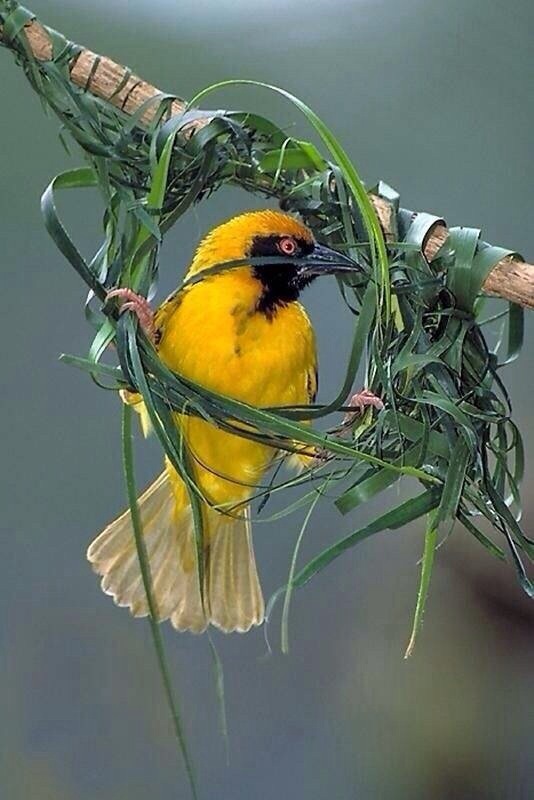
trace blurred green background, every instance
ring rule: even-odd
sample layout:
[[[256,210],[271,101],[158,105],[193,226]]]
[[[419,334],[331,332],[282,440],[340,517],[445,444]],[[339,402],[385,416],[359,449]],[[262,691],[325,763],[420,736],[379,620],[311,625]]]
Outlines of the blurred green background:
[[[0,796],[9,800],[133,800],[187,797],[146,622],[134,621],[101,593],[83,555],[90,539],[126,505],[120,464],[119,403],[114,395],[99,390],[83,375],[58,363],[59,352],[86,353],[91,333],[83,318],[84,287],[47,238],[39,212],[39,196],[54,174],[82,161],[76,150],[70,158],[59,144],[56,120],[47,116],[8,52],[1,51],[0,191],[2,370],[1,595],[0,664]],[[496,562],[459,528],[438,552],[424,630],[412,660],[403,661],[415,597],[423,530],[419,527],[370,539],[338,561],[293,598],[290,657],[278,654],[278,610],[269,628],[274,653],[267,658],[263,633],[215,638],[225,669],[231,752],[231,766],[225,764],[207,640],[163,629],[204,797],[231,800],[286,798],[362,800],[449,799],[525,800],[534,796],[532,698],[533,612],[510,567]],[[205,0],[201,3],[166,0],[93,0],[88,3],[33,0],[32,9],[47,23],[94,50],[127,64],[161,88],[188,97],[209,82],[243,76],[282,85],[307,101],[333,127],[369,184],[381,177],[400,190],[404,206],[442,214],[451,224],[480,225],[488,241],[517,249],[532,260],[532,40],[534,9],[531,0],[448,0],[311,0],[304,4],[289,0]],[[331,397],[341,377],[351,323],[332,282],[311,288],[306,298],[320,341],[322,399]],[[161,297],[177,283],[200,235],[214,222],[259,201],[227,189],[196,209],[170,236],[163,251]],[[283,583],[301,518],[256,527],[256,548],[267,594]],[[527,343],[521,359],[504,373],[529,455],[534,452],[533,393],[534,317],[527,318]],[[100,210],[97,195],[71,195],[61,208],[81,248],[90,255],[99,241]],[[307,533],[302,560],[360,524],[372,508],[346,519],[324,502]],[[211,105],[262,111],[308,135],[296,112],[267,95],[240,88],[211,99]],[[139,485],[154,476],[161,458],[155,442],[138,447]],[[526,533],[534,516],[534,459],[528,458],[524,492]]]

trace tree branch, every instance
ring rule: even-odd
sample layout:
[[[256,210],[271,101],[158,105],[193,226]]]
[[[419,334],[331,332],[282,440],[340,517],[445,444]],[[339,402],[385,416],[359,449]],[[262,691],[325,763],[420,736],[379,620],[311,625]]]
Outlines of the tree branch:
[[[82,47],[79,53],[71,60],[69,68],[72,83],[129,115],[133,114],[147,101],[154,99],[155,103],[149,104],[140,118],[140,124],[146,126],[151,122],[158,110],[158,104],[155,99],[164,95],[160,90],[133,74],[128,69],[106,57],[100,56]],[[534,266],[513,257],[506,257],[498,263],[488,276],[482,288],[485,294],[499,297],[534,309]],[[34,19],[23,27],[32,52],[37,60],[46,61],[52,58],[51,30]],[[423,244],[423,253],[428,260],[432,259],[447,239],[448,233],[446,225],[438,221],[430,230]],[[382,197],[371,195],[386,237],[391,237],[394,226],[395,211],[390,203]],[[185,102],[176,99],[171,106],[171,115],[179,115],[185,110]],[[185,132],[193,133],[208,121],[204,119],[190,122]],[[9,48],[10,42],[6,40],[0,25],[0,41]]]

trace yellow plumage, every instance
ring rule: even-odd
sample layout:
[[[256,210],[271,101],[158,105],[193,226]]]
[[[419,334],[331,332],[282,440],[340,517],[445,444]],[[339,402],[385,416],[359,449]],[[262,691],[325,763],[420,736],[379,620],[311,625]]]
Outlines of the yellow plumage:
[[[204,606],[198,584],[191,514],[184,484],[168,462],[163,473],[139,500],[159,619],[169,618],[176,629],[200,632],[210,623],[225,631],[245,631],[264,620],[264,604],[253,555],[248,501],[276,453],[272,448],[220,430],[197,417],[175,414],[176,422],[191,452],[195,479],[206,501],[203,505],[205,560]],[[316,392],[316,352],[312,325],[302,306],[297,301],[279,302],[266,311],[260,309],[266,288],[252,267],[245,266],[210,276],[174,294],[156,311],[157,351],[163,362],[173,370],[207,388],[258,407],[308,404]],[[213,230],[198,247],[187,277],[219,263],[249,256],[256,243],[292,240],[311,248],[314,240],[308,229],[292,217],[275,211],[258,211],[237,217]],[[89,547],[88,558],[102,578],[102,588],[138,616],[148,614],[128,511],[106,528]],[[126,400],[138,404],[138,396],[130,395]],[[231,517],[221,511],[232,508]]]

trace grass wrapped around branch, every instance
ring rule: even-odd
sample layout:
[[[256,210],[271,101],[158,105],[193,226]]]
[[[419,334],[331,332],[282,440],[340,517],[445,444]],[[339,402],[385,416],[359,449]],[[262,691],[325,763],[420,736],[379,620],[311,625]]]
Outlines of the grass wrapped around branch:
[[[522,309],[512,304],[485,321],[481,287],[494,266],[510,253],[482,242],[478,229],[453,228],[443,246],[429,261],[422,250],[436,217],[402,211],[397,193],[382,183],[377,188],[396,211],[387,241],[367,190],[346,153],[327,126],[303,102],[283,90],[250,81],[228,82],[204,90],[176,115],[176,97],[149,98],[132,116],[71,83],[70,66],[80,49],[53,32],[49,60],[37,60],[24,34],[31,15],[16,3],[0,0],[2,32],[37,93],[62,121],[62,136],[68,134],[81,148],[86,164],[57,176],[42,197],[45,223],[57,246],[88,287],[86,318],[96,331],[88,357],[70,356],[64,359],[87,371],[98,385],[141,392],[164,451],[188,486],[194,510],[198,495],[184,442],[178,442],[171,412],[195,414],[224,429],[265,442],[283,452],[301,448],[328,455],[296,478],[257,488],[256,499],[262,504],[272,492],[299,485],[303,496],[290,507],[312,507],[326,486],[338,510],[345,516],[407,477],[419,485],[411,498],[400,501],[389,491],[390,510],[342,540],[336,541],[298,570],[292,562],[289,589],[301,586],[335,558],[369,536],[428,516],[427,549],[410,650],[422,620],[437,532],[457,522],[496,558],[510,554],[522,587],[532,597],[534,590],[524,563],[534,556],[534,544],[520,528],[520,487],[524,461],[521,435],[511,416],[511,403],[501,376],[503,367],[519,355],[523,333]],[[258,409],[207,390],[168,370],[130,316],[118,321],[116,305],[104,302],[109,289],[126,286],[145,296],[156,289],[160,249],[168,231],[193,206],[226,184],[237,185],[263,199],[276,199],[282,209],[300,216],[320,242],[348,252],[361,267],[358,281],[338,279],[340,301],[354,317],[353,339],[343,383],[329,403],[304,408]],[[321,142],[321,150],[305,138],[291,137],[274,122],[250,112],[200,112],[195,107],[216,89],[228,90],[238,82],[250,85],[252,106],[261,104],[260,92],[273,91],[287,100]],[[103,238],[91,261],[85,261],[60,220],[58,205],[62,191],[76,192],[98,186],[103,202]],[[345,409],[357,376],[364,372],[364,385],[384,400],[385,409],[377,415],[363,414],[343,431],[330,415]],[[102,361],[111,343],[116,347],[117,365]],[[313,431],[301,421],[312,419],[319,421]],[[496,532],[497,542],[488,537],[488,526]],[[290,595],[286,592],[285,620]]]
[[[425,214],[414,216],[400,208],[398,193],[381,183],[376,189],[397,211],[387,245],[374,207],[350,159],[327,126],[303,102],[283,90],[250,81],[228,81],[200,92],[188,106],[173,96],[151,97],[131,116],[71,83],[70,69],[81,48],[50,30],[50,59],[37,60],[24,33],[33,16],[15,2],[0,0],[3,34],[34,87],[82,149],[88,165],[57,176],[43,196],[45,223],[56,244],[90,289],[85,314],[97,332],[87,360],[76,359],[96,380],[140,390],[141,369],[147,404],[160,423],[162,445],[177,468],[187,473],[170,420],[171,409],[197,414],[229,430],[266,441],[280,449],[321,448],[332,456],[328,464],[298,479],[301,484],[335,480],[339,487],[336,505],[344,515],[407,475],[417,478],[426,490],[441,485],[436,524],[457,519],[493,553],[501,552],[477,526],[485,517],[509,546],[524,589],[533,592],[521,559],[532,554],[532,545],[519,528],[519,485],[523,470],[522,439],[512,419],[509,399],[499,374],[502,366],[517,356],[522,342],[522,310],[510,305],[492,325],[508,326],[507,341],[490,350],[485,339],[480,289],[492,268],[509,252],[483,243],[477,229],[455,228],[430,262],[421,251],[436,218]],[[283,209],[299,215],[322,242],[346,251],[362,266],[357,284],[338,280],[342,299],[354,314],[353,342],[344,382],[330,403],[306,408],[258,410],[194,385],[164,366],[148,343],[128,325],[117,338],[116,307],[102,304],[111,287],[126,286],[146,295],[155,288],[161,243],[174,223],[203,198],[229,183],[268,199],[276,198]],[[195,108],[209,93],[238,84],[247,83],[256,92],[275,91],[299,111],[324,144],[324,153],[307,140],[291,137],[273,122],[251,112],[201,112]],[[90,264],[84,260],[61,223],[55,199],[61,189],[77,190],[98,185],[104,200],[104,238]],[[365,365],[365,384],[385,400],[386,408],[374,422],[366,415],[353,426],[352,440],[334,430],[311,431],[298,420],[322,418],[345,407],[360,366]],[[120,367],[104,366],[100,360],[112,341],[116,341]],[[154,112],[146,125],[147,107]],[[499,346],[507,351],[500,363]]]

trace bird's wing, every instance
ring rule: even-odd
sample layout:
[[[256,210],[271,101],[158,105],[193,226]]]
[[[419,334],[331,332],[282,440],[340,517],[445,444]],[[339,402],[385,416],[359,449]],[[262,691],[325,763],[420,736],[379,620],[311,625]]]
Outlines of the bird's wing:
[[[315,401],[317,396],[319,379],[318,372],[318,367],[316,361],[309,369],[307,373],[306,380],[306,385],[309,404],[313,404]]]
[[[318,369],[314,340],[311,340],[313,354],[313,358],[306,372],[306,386],[307,400],[310,405],[314,403],[317,397],[319,380]],[[310,446],[303,446],[304,453],[292,453],[287,458],[287,462],[290,467],[295,469],[299,472],[313,465],[315,457]],[[304,420],[302,424],[312,424]]]

